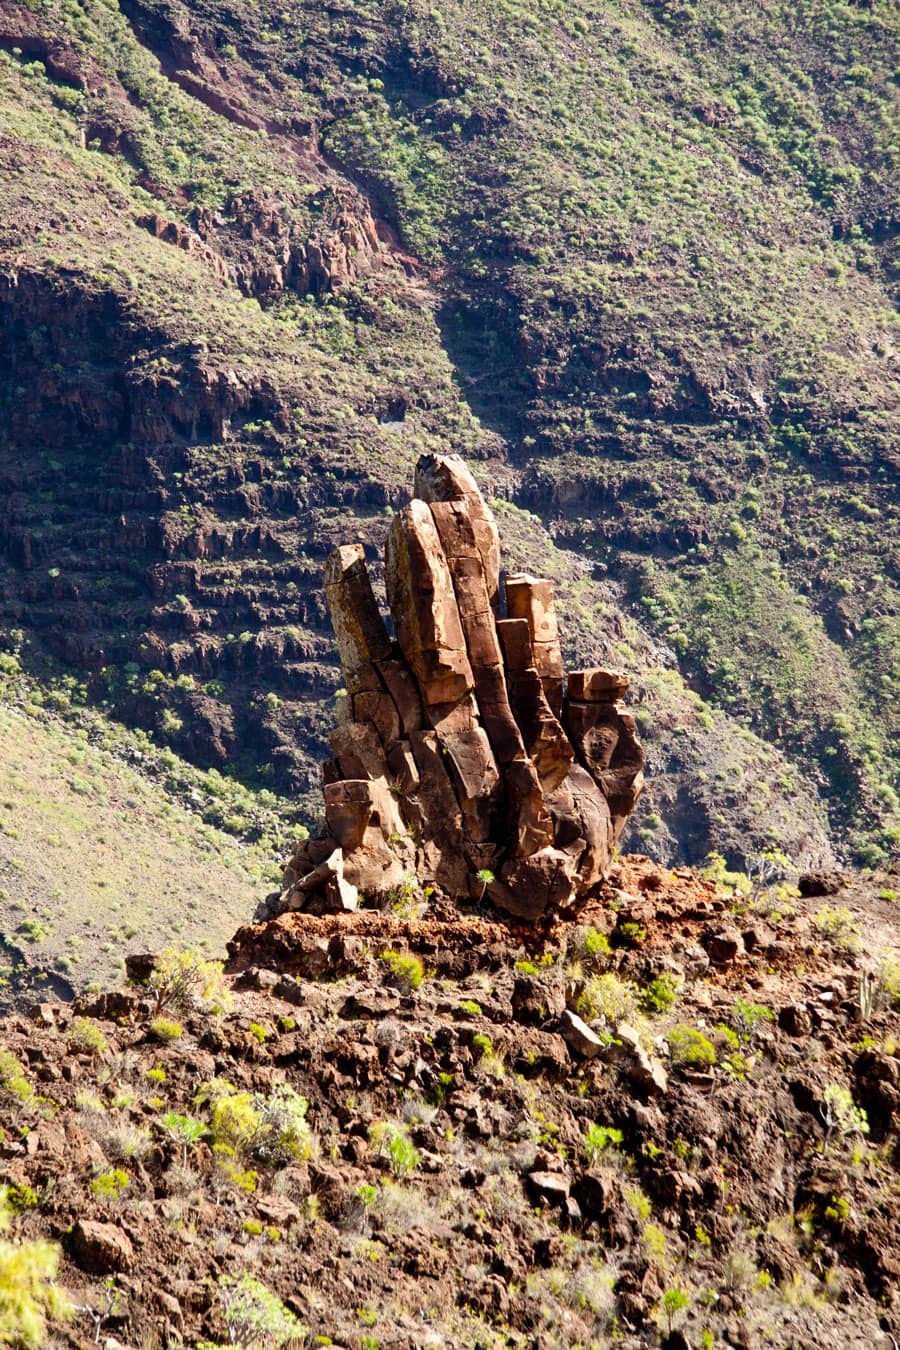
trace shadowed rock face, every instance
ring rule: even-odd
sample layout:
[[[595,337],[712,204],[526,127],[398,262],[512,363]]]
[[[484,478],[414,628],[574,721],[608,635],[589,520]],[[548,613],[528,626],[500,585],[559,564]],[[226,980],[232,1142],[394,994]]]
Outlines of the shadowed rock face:
[[[629,685],[622,671],[597,669],[564,673],[551,582],[519,573],[501,580],[496,522],[461,458],[428,456],[417,465],[414,499],[394,517],[385,545],[385,591],[397,640],[392,640],[372,589],[361,544],[336,548],[325,566],[325,589],[347,688],[339,724],[330,738],[334,757],[322,767],[327,836],[302,842],[289,864],[278,908],[321,912],[356,908],[362,899],[375,903],[410,877],[456,898],[486,892],[497,906],[527,920],[575,909],[605,876],[622,829],[640,794],[644,757],[633,720],[617,702]],[[508,617],[500,617],[502,589]]]

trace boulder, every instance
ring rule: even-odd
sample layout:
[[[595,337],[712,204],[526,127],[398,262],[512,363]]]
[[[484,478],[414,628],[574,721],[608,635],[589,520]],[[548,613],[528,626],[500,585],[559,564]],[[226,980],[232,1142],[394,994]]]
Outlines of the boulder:
[[[324,836],[298,844],[285,872],[284,890],[270,908],[321,913],[346,910],[358,903],[377,903],[410,878],[456,897],[488,898],[499,908],[531,923],[577,908],[608,874],[617,840],[641,789],[643,758],[634,723],[618,702],[629,684],[624,672],[598,667],[572,672],[566,685],[551,581],[516,573],[504,581],[508,618],[499,618],[500,553],[496,524],[471,472],[457,456],[425,455],[417,464],[415,497],[393,517],[385,545],[385,591],[396,640],[389,632],[359,544],[341,545],[327,560],[324,581],[347,692],[330,738],[332,757],[322,767],[325,825]]]
[[[70,1243],[73,1259],[80,1268],[90,1274],[105,1275],[132,1270],[134,1263],[134,1250],[130,1239],[124,1231],[115,1224],[80,1219],[73,1227],[70,1237]]]
[[[566,1008],[562,1013],[560,1019],[560,1032],[570,1049],[584,1058],[594,1058],[601,1054],[605,1048],[605,1044],[578,1015]]]
[[[570,1177],[562,1173],[541,1170],[532,1172],[526,1175],[525,1180],[526,1186],[534,1198],[546,1201],[550,1206],[564,1208],[568,1199],[571,1187]]]

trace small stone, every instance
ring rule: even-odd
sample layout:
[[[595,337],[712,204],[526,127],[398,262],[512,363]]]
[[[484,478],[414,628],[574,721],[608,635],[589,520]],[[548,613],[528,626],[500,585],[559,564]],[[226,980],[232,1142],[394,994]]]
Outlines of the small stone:
[[[180,1325],[183,1321],[183,1312],[178,1299],[166,1291],[156,1288],[153,1292],[153,1296],[160,1309],[168,1315],[175,1325]]]
[[[572,1188],[586,1221],[599,1221],[614,1208],[616,1200],[616,1187],[612,1177],[598,1170],[587,1170],[577,1180]]]
[[[542,1023],[553,1017],[560,1017],[565,1010],[565,996],[562,984],[532,976],[517,976],[512,996],[513,1014],[518,1021],[525,1023]]]
[[[802,874],[798,880],[798,888],[801,895],[805,897],[828,896],[836,894],[847,884],[843,875],[837,871],[816,870]]]
[[[257,1210],[260,1217],[272,1224],[281,1228],[285,1228],[300,1218],[300,1212],[297,1206],[287,1197],[273,1194],[265,1197],[257,1202]]]
[[[304,939],[297,952],[296,962],[298,973],[309,979],[315,979],[319,978],[329,971],[331,966],[330,950],[328,940],[324,938],[317,939],[309,938]]]
[[[573,1051],[585,1058],[593,1058],[599,1055],[604,1049],[604,1043],[579,1016],[567,1008],[560,1017],[560,1032],[566,1042]]]
[[[277,972],[267,969],[256,969],[254,972],[254,987],[260,990],[273,990],[279,982],[280,977]]]
[[[793,1004],[782,1009],[778,1016],[779,1027],[790,1035],[796,1037],[806,1037],[812,1032],[812,1018],[810,1012],[803,1004]]]
[[[758,923],[746,929],[741,934],[746,952],[765,953],[771,948],[775,940],[775,933],[769,926],[763,923]]]
[[[339,1016],[344,1019],[365,1018],[380,1018],[396,1011],[400,1005],[400,994],[392,989],[384,988],[365,991],[350,996],[339,1010]]]
[[[125,956],[126,972],[128,979],[137,984],[146,984],[156,967],[158,957],[152,953],[132,953]]]
[[[81,1269],[92,1274],[108,1274],[132,1269],[134,1261],[133,1245],[127,1235],[114,1224],[85,1220],[76,1222],[71,1235],[71,1245],[74,1258]]]
[[[528,1174],[525,1179],[527,1187],[539,1198],[545,1199],[552,1207],[565,1207],[570,1193],[571,1185],[569,1178],[565,1174],[546,1171],[537,1171]]]
[[[663,1065],[646,1051],[641,1044],[637,1031],[624,1021],[617,1024],[615,1041],[611,1043],[609,1050],[610,1057],[622,1063],[624,1073],[636,1086],[642,1089],[650,1096],[662,1095],[666,1093],[668,1088],[667,1076]]]
[[[737,928],[729,924],[708,930],[704,935],[703,942],[711,961],[718,965],[731,964],[744,950],[744,942]]]
[[[624,671],[618,669],[598,668],[589,668],[570,672],[568,676],[567,687],[568,698],[580,701],[593,702],[611,702],[625,694],[629,686],[629,680]]]
[[[40,1026],[51,1028],[55,1026],[54,1005],[47,1003],[39,1003],[32,1006],[28,1011],[28,1016],[31,1021]]]

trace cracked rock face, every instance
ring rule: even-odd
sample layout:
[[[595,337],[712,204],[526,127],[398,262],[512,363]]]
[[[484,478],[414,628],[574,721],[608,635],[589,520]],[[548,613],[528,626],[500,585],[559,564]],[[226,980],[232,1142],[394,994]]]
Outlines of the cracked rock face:
[[[302,842],[291,859],[277,908],[327,912],[377,903],[411,877],[453,898],[487,894],[497,907],[528,920],[576,909],[607,873],[616,843],[642,789],[644,757],[633,720],[618,703],[629,684],[621,670],[594,669],[564,672],[551,582],[522,574],[501,576],[497,524],[462,459],[427,455],[417,465],[414,499],[394,516],[385,544],[385,590],[395,637],[391,636],[374,594],[361,544],[338,547],[325,564],[325,588],[346,683],[340,722],[330,738],[334,757],[322,766],[327,836]]]

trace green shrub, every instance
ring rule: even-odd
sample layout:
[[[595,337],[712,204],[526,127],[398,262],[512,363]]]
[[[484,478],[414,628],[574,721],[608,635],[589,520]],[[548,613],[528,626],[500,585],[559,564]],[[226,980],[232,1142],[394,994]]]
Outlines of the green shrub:
[[[215,1145],[225,1145],[238,1158],[252,1156],[264,1163],[276,1165],[309,1158],[313,1151],[315,1138],[306,1119],[308,1102],[287,1083],[277,1084],[267,1097],[236,1090],[230,1083],[215,1080],[202,1088],[197,1100],[210,1103],[210,1133]]]
[[[11,1213],[18,1214],[28,1209],[37,1208],[39,1204],[39,1199],[37,1194],[26,1182],[13,1183],[5,1188],[5,1201]]]
[[[670,1010],[677,998],[679,986],[674,977],[666,972],[662,972],[638,992],[638,1002],[642,1012],[649,1016],[658,1015]]]
[[[834,1134],[839,1134],[842,1138],[854,1134],[865,1135],[869,1133],[869,1126],[866,1112],[863,1108],[856,1106],[850,1091],[833,1082],[825,1087],[821,1112],[822,1118],[826,1128],[826,1147]]]
[[[829,938],[839,947],[849,952],[859,952],[862,948],[862,930],[860,924],[848,908],[822,905],[812,919],[822,933]]]
[[[894,1007],[900,1006],[900,955],[894,952],[886,952],[881,959],[878,974],[880,982],[889,1003]]]
[[[229,1345],[241,1347],[245,1350],[262,1350],[266,1347],[276,1350],[288,1341],[305,1342],[307,1334],[306,1328],[263,1283],[246,1274],[237,1279],[223,1275],[219,1281],[219,1294]]]
[[[56,1244],[40,1240],[20,1242],[4,1237],[0,1239],[0,1344],[22,1347],[39,1347],[45,1343],[46,1317],[60,1319],[71,1315],[71,1306],[55,1284],[61,1252]],[[5,1195],[0,1194],[0,1231],[5,1232],[10,1228],[11,1218]]]
[[[155,995],[155,1015],[167,1010],[185,1013],[195,1010],[212,1015],[221,1015],[231,1007],[231,994],[223,981],[223,963],[206,959],[196,950],[179,951],[173,947],[161,952],[148,982]]]
[[[149,1023],[149,1031],[159,1041],[167,1042],[178,1039],[183,1035],[183,1029],[180,1023],[164,1016],[157,1016]]]
[[[422,961],[416,955],[389,950],[382,953],[380,958],[389,966],[390,976],[390,982],[402,991],[408,993],[418,989],[423,981],[425,973]]]
[[[0,1050],[0,1091],[6,1093],[24,1103],[30,1103],[34,1097],[34,1090],[25,1076],[24,1070],[20,1062],[11,1052]]]
[[[589,977],[576,1001],[576,1012],[587,1021],[602,1020],[610,1024],[633,1017],[637,1007],[634,986],[610,972]]]
[[[70,1046],[77,1051],[85,1052],[95,1055],[103,1054],[108,1048],[108,1041],[101,1029],[88,1019],[83,1017],[79,1017],[74,1019],[67,1031],[67,1039]]]
[[[115,1200],[119,1199],[130,1184],[130,1179],[125,1169],[118,1168],[99,1174],[90,1182],[90,1189],[97,1197]]]
[[[598,971],[604,968],[612,954],[612,949],[608,937],[591,925],[583,925],[576,928],[568,939],[567,954],[570,961],[579,963],[585,971]]]
[[[314,1148],[315,1138],[306,1118],[309,1103],[289,1085],[284,1083],[275,1086],[267,1098],[256,1098],[261,1119],[254,1147],[255,1155],[264,1162],[277,1164],[310,1158]]]
[[[689,1066],[710,1066],[716,1063],[716,1052],[712,1042],[698,1030],[685,1024],[673,1026],[667,1033],[668,1042],[673,1063]]]

